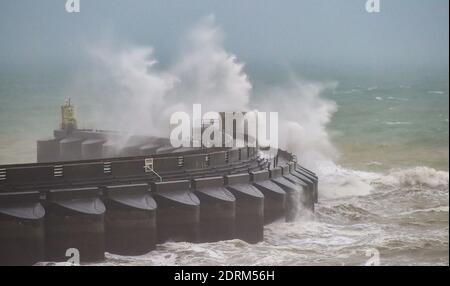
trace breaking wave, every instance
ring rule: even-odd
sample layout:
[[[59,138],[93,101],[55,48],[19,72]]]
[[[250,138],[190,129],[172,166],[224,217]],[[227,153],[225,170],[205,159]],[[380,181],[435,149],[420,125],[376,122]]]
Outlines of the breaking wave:
[[[153,48],[130,45],[126,46],[108,42],[89,47],[88,52],[92,58],[94,72],[87,79],[85,74],[81,75],[87,83],[82,84],[88,90],[71,90],[77,102],[88,102],[92,111],[82,116],[88,122],[95,122],[95,126],[105,129],[123,130],[131,135],[138,134],[168,136],[170,115],[175,111],[191,112],[193,103],[202,103],[202,112],[213,111],[242,111],[255,110],[279,113],[279,145],[299,155],[300,161],[307,166],[314,169],[315,161],[337,157],[337,152],[331,143],[326,128],[337,108],[334,102],[323,97],[324,92],[332,91],[337,87],[337,82],[313,82],[292,76],[284,85],[271,87],[257,95],[253,93],[252,85],[244,69],[244,63],[240,62],[234,54],[224,50],[222,33],[212,15],[203,19],[188,32],[179,46],[181,47],[175,62],[165,67],[159,67]]]
[[[88,52],[92,59],[94,73],[89,75],[89,79],[84,78],[89,84],[83,84],[93,89],[71,92],[75,98],[82,96],[81,101],[87,101],[95,104],[91,109],[96,111],[85,115],[87,121],[94,122],[103,128],[118,129],[126,132],[131,135],[135,134],[168,136],[170,115],[176,111],[192,112],[192,104],[197,103],[202,104],[203,112],[210,111],[247,111],[249,102],[252,86],[243,70],[244,64],[238,61],[235,55],[226,51],[223,47],[223,37],[221,31],[215,24],[213,16],[208,16],[191,29],[180,45],[182,48],[175,63],[164,68],[159,65],[152,48],[132,45],[127,46],[117,45],[113,42],[102,43],[88,48]]]
[[[409,188],[424,187],[437,189],[448,188],[449,182],[449,173],[444,171],[438,171],[432,168],[426,167],[414,167],[416,168],[401,169],[397,169],[390,172],[387,176],[383,176],[373,182],[387,187],[405,188]]]

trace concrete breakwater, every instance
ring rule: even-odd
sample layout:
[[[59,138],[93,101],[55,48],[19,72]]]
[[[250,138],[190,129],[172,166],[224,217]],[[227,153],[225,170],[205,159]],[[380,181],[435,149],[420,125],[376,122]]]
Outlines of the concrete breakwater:
[[[242,148],[181,150],[143,156],[107,158],[86,160],[0,166],[0,265],[30,265],[40,261],[67,261],[67,249],[78,249],[81,262],[102,261],[106,252],[124,255],[138,255],[147,253],[155,248],[158,243],[169,241],[209,242],[237,238],[252,243],[263,241],[263,225],[280,219],[293,220],[300,206],[313,210],[317,197],[318,180],[315,174],[298,165],[289,152],[279,151],[276,166],[269,160],[259,158],[257,148],[246,147]],[[147,169],[151,158],[151,171]],[[67,148],[65,154],[72,154]]]

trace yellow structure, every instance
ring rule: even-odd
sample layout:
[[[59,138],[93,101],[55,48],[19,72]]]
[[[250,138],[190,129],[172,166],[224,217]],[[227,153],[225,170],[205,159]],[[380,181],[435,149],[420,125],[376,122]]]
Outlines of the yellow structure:
[[[74,115],[74,106],[71,105],[70,99],[71,98],[67,99],[65,103],[61,108],[61,117],[62,115],[61,128],[64,129],[76,129],[77,127],[77,122]]]

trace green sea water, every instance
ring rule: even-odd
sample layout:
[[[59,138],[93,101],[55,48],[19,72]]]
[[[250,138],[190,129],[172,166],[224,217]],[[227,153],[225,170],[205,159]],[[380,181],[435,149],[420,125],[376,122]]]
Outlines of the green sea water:
[[[393,168],[400,168],[416,166],[426,166],[441,170],[448,170],[449,146],[449,103],[448,80],[437,76],[429,78],[425,76],[411,81],[396,81],[392,80],[384,81],[372,81],[366,84],[353,82],[343,84],[328,97],[332,99],[338,104],[338,110],[328,128],[334,142],[341,153],[339,161],[345,165],[357,169],[377,171]]]

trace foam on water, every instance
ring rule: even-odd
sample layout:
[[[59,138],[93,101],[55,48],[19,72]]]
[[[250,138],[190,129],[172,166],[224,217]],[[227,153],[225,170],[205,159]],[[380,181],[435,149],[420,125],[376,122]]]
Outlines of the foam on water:
[[[380,252],[381,265],[448,265],[448,173],[421,167],[401,171],[395,170],[385,174],[352,171],[337,166],[331,167],[328,161],[319,171],[321,176],[320,194],[321,198],[314,214],[305,212],[292,223],[276,222],[265,227],[263,242],[252,245],[239,240],[232,240],[198,244],[169,242],[159,246],[156,250],[142,256],[126,257],[110,254],[106,254],[107,260],[101,265],[364,265],[368,259],[365,253],[373,248]]]
[[[395,121],[389,121],[384,123],[387,125],[411,125],[412,123],[413,122],[409,122]]]

